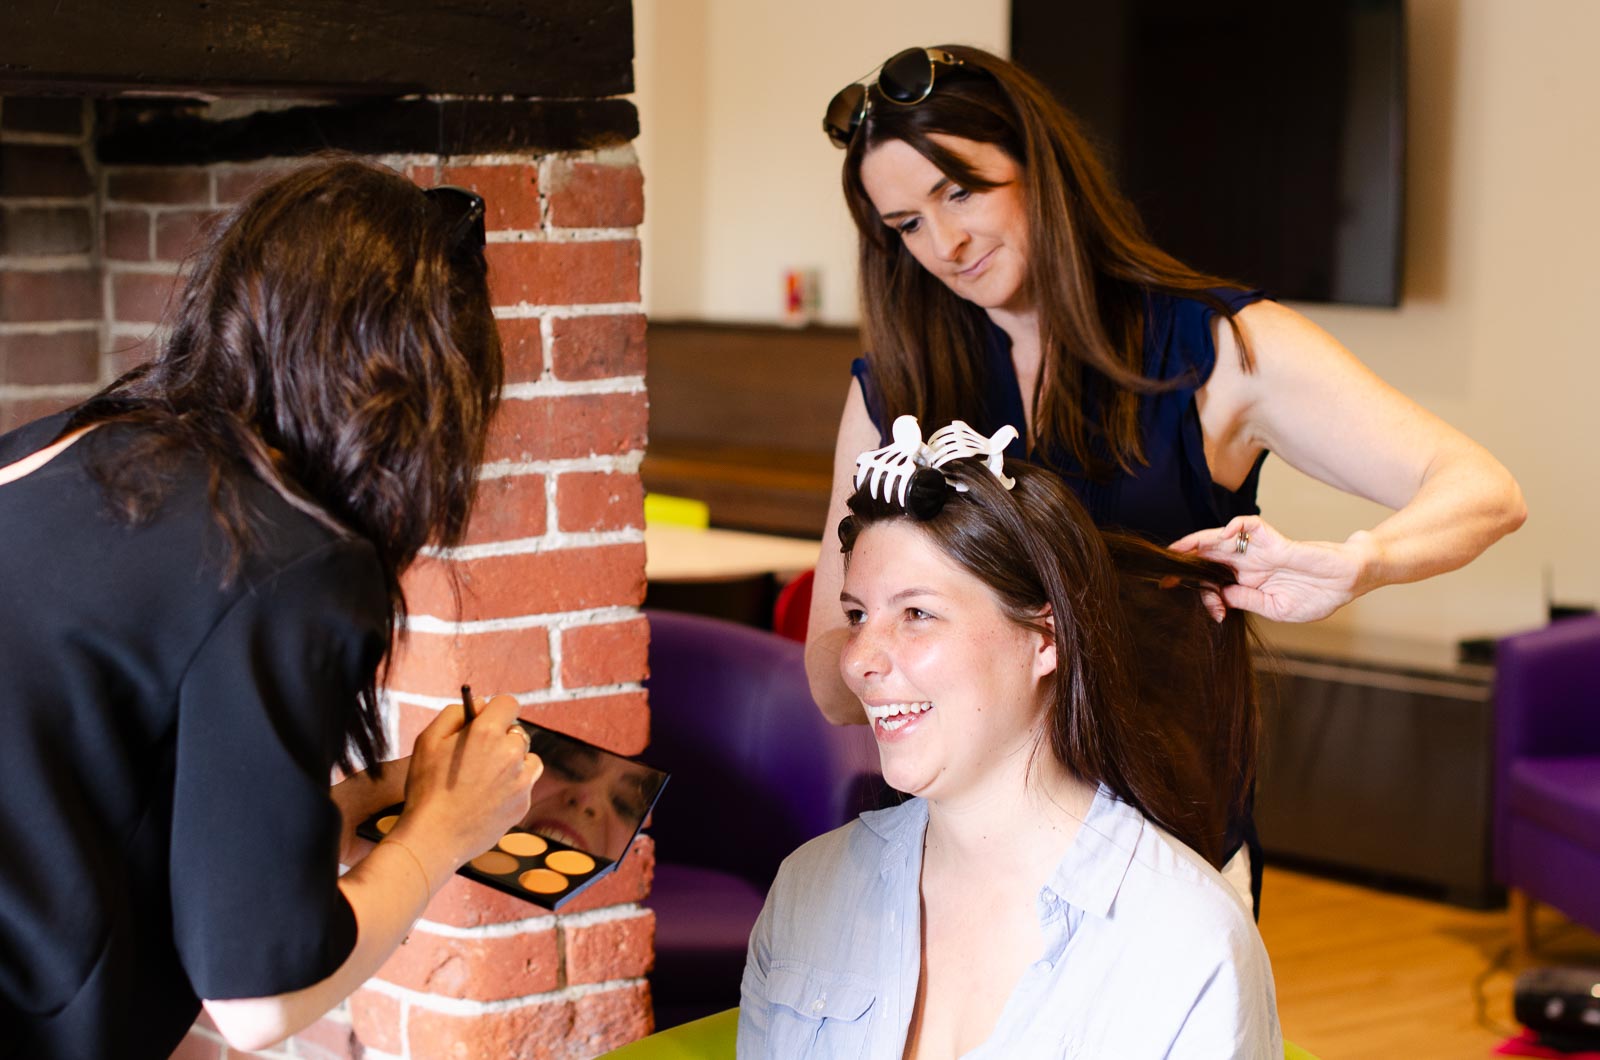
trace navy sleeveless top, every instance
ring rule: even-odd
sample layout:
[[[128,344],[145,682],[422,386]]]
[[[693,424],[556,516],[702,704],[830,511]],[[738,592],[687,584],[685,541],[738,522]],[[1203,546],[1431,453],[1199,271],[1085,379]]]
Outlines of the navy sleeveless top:
[[[1144,344],[1144,376],[1156,381],[1182,380],[1174,389],[1142,395],[1139,410],[1141,440],[1147,464],[1129,474],[1119,470],[1103,481],[1090,480],[1079,461],[1057,447],[1035,453],[1031,460],[1057,471],[1079,496],[1097,526],[1135,533],[1164,546],[1196,530],[1222,526],[1239,514],[1259,514],[1256,495],[1264,451],[1237,490],[1229,490],[1211,481],[1194,392],[1210,378],[1217,357],[1211,330],[1214,308],[1193,298],[1153,292],[1148,294]],[[1026,420],[1008,335],[991,322],[985,335],[983,421],[970,424],[988,436],[1008,423],[1023,434]],[[890,423],[867,361],[857,357],[851,370],[862,386],[868,412],[885,445],[889,442]],[[1235,312],[1265,297],[1259,290],[1218,289],[1211,291]],[[1007,448],[1007,458],[1024,459],[1024,444],[1020,437]]]

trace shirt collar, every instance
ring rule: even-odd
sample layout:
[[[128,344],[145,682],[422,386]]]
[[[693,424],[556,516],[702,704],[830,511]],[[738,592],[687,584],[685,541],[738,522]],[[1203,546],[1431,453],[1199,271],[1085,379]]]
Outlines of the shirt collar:
[[[1063,902],[1103,919],[1107,917],[1124,880],[1146,822],[1140,813],[1101,784],[1074,841],[1045,885]]]
[[[924,834],[928,818],[927,803],[919,797],[912,797],[897,806],[862,813],[859,818],[865,827],[879,837],[884,843],[879,867],[880,875],[887,877],[898,869],[907,869],[920,862]]]

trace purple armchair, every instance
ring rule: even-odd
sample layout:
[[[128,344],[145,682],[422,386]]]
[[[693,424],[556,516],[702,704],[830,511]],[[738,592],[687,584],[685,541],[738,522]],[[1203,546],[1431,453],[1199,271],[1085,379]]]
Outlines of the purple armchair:
[[[1501,639],[1496,655],[1494,841],[1496,877],[1510,888],[1514,936],[1524,954],[1530,948],[1533,901],[1544,902],[1591,928],[1600,929],[1600,616],[1564,619],[1539,630]]]
[[[658,1029],[736,1006],[748,937],[781,860],[806,840],[845,823],[877,803],[882,789],[874,740],[865,726],[835,727],[825,721],[809,695],[801,644],[754,628],[710,617],[650,610],[649,689],[652,736],[648,761],[672,774],[649,829],[657,844],[657,868],[648,906],[656,912],[656,964],[651,980]]]

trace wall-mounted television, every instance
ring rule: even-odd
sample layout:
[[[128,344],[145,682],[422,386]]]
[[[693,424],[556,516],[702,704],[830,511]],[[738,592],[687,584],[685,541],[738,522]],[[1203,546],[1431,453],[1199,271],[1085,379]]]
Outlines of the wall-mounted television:
[[[1393,306],[1399,303],[1402,259],[1405,105],[1403,0],[1012,0],[1011,57],[1045,82],[1082,121],[1157,244],[1195,268],[1261,287],[1280,299]]]

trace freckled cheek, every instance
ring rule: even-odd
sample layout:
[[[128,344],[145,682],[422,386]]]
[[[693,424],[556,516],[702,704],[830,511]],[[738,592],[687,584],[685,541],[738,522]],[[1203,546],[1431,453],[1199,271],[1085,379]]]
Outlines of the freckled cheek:
[[[957,652],[949,643],[911,639],[898,652],[899,664],[906,678],[928,699],[935,699],[953,680],[958,678],[964,668]]]

